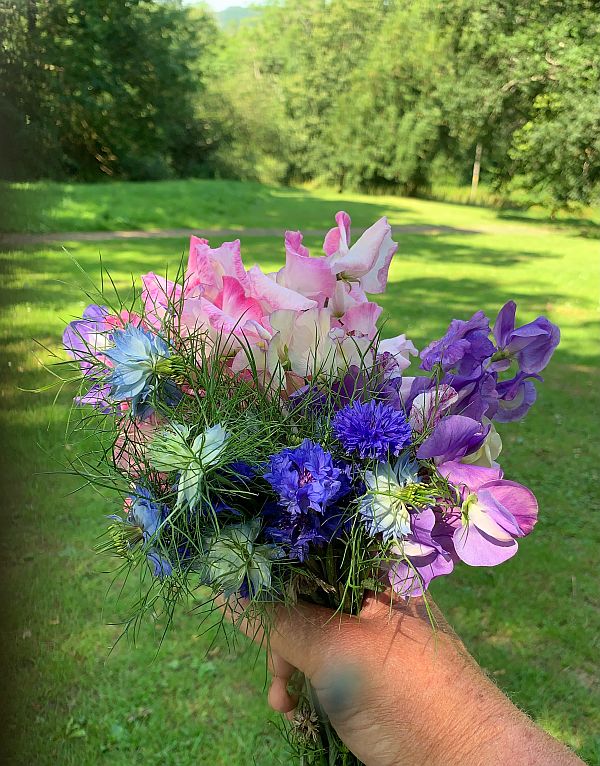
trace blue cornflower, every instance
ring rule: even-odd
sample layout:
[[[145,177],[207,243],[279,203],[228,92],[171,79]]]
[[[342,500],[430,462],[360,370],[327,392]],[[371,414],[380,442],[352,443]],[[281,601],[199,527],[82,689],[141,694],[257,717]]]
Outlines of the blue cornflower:
[[[341,443],[348,454],[357,453],[361,459],[370,458],[385,460],[391,455],[398,455],[402,449],[408,445],[411,439],[411,429],[403,411],[397,410],[389,404],[372,400],[365,403],[355,402],[345,407],[335,415],[332,422],[334,435]]]
[[[280,497],[277,503],[268,504],[263,511],[267,525],[264,531],[266,537],[286,548],[290,558],[297,558],[303,561],[307,556],[309,546],[328,542],[343,528],[342,514],[335,504],[349,489],[348,467],[334,464],[333,457],[318,444],[307,439],[298,447],[293,449],[287,448],[270,458],[267,469],[263,475]]]
[[[263,510],[266,525],[263,533],[267,539],[285,549],[289,558],[304,561],[308,554],[310,547],[316,547],[328,543],[340,534],[345,527],[347,519],[337,505],[330,506],[321,514],[314,511],[293,515],[275,503],[268,503]]]
[[[164,360],[169,358],[170,352],[167,344],[161,337],[133,324],[128,324],[124,330],[115,330],[112,337],[116,346],[103,353],[115,366],[107,377],[107,381],[111,386],[112,397],[117,401],[130,400],[134,413],[138,404],[146,399],[158,381],[158,366]]]
[[[342,486],[342,469],[336,466],[330,453],[324,451],[321,445],[306,439],[295,449],[286,448],[270,458],[264,477],[279,495],[279,503],[292,514],[304,512],[311,509],[321,513],[327,504],[338,497]]]

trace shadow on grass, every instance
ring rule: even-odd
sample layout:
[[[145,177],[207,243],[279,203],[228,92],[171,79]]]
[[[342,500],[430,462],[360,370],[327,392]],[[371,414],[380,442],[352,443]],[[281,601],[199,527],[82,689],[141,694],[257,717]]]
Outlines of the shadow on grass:
[[[0,232],[98,231],[133,229],[195,227],[230,228],[259,226],[285,229],[312,228],[327,229],[334,225],[334,215],[341,207],[348,206],[356,224],[362,226],[370,224],[388,208],[374,197],[372,203],[358,202],[344,198],[323,201],[306,190],[290,187],[275,187],[252,182],[245,182],[195,179],[186,181],[136,182],[113,182],[102,184],[42,184],[17,186],[5,184],[1,187],[6,214],[0,222]]]
[[[49,221],[54,210],[61,205],[65,195],[64,188],[56,184],[37,184],[33,187],[27,184],[10,184],[0,181],[0,232],[42,232],[49,231]]]
[[[565,230],[569,230],[571,234],[585,238],[600,239],[600,222],[587,218],[571,216],[539,216],[511,209],[499,211],[498,215],[498,219],[502,221],[511,221],[535,225],[542,225],[554,228],[558,231]]]

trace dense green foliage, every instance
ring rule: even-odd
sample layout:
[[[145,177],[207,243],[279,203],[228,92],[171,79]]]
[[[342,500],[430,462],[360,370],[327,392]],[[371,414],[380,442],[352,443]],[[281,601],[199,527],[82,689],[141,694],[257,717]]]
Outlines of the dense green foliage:
[[[138,179],[194,174],[201,171],[210,153],[208,131],[195,117],[195,102],[204,87],[199,58],[216,25],[209,13],[197,14],[193,25],[179,4],[137,0],[3,0],[0,6],[6,31],[0,67],[0,101],[7,147],[3,154],[4,174],[14,177],[72,176],[79,179],[119,176]]]
[[[383,303],[389,318],[386,335],[406,331],[419,347],[443,333],[451,317],[466,317],[479,306],[491,315],[511,296],[519,302],[519,321],[527,322],[542,313],[561,326],[562,339],[530,415],[517,427],[505,427],[502,463],[508,476],[533,488],[540,502],[540,522],[515,558],[494,569],[461,567],[445,582],[436,581],[431,593],[467,645],[495,681],[544,728],[576,749],[590,766],[600,766],[600,700],[596,676],[600,633],[597,576],[600,518],[597,493],[598,388],[598,241],[581,235],[581,230],[505,219],[505,212],[414,200],[268,188],[253,184],[172,182],[152,184],[73,185],[51,195],[59,209],[46,220],[68,229],[74,220],[95,230],[104,213],[116,215],[124,209],[139,224],[166,225],[163,210],[173,197],[183,225],[327,227],[337,206],[347,209],[359,227],[386,213],[397,224],[434,221],[454,225],[455,232],[401,234]],[[265,665],[239,643],[231,653],[222,638],[199,629],[199,614],[179,612],[170,635],[158,651],[164,620],[149,617],[135,647],[125,641],[110,651],[121,631],[116,600],[122,580],[107,594],[112,563],[92,552],[109,514],[119,508],[111,497],[56,472],[65,455],[66,426],[72,392],[32,394],[29,390],[53,381],[37,362],[46,356],[32,337],[58,352],[63,325],[83,311],[89,284],[70,256],[98,283],[99,253],[121,291],[131,290],[131,274],[176,269],[188,243],[185,238],[88,242],[55,243],[0,253],[0,367],[3,379],[0,418],[4,446],[1,469],[6,484],[2,506],[2,624],[3,744],[6,764],[50,766],[247,766],[274,766],[290,763],[266,703]],[[280,267],[284,254],[282,237],[248,237],[240,230],[245,260],[271,271]],[[306,243],[317,253],[323,238],[310,236]],[[124,596],[137,594],[138,582],[132,581]]]
[[[7,178],[73,177],[80,180],[114,176],[138,180],[176,176],[208,176],[292,183],[316,181],[351,189],[423,193],[434,183],[470,183],[476,147],[480,147],[483,181],[506,194],[526,189],[528,198],[555,207],[596,202],[600,194],[600,17],[596,0],[446,0],[275,0],[236,23],[219,28],[213,15],[202,5],[185,7],[177,0],[0,0],[5,30],[0,66],[0,106],[6,150],[0,172]]]

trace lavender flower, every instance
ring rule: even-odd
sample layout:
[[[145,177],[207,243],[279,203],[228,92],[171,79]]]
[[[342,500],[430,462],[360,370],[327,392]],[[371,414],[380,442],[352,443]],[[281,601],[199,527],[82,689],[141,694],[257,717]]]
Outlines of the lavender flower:
[[[432,432],[419,447],[416,454],[417,458],[425,460],[433,457],[438,464],[448,461],[456,460],[475,452],[479,449],[490,431],[490,425],[485,426],[471,418],[460,415],[451,415],[442,418],[434,428]]]
[[[497,405],[497,410],[494,415],[494,419],[499,422],[510,422],[523,419],[537,398],[537,390],[529,378],[543,380],[539,375],[529,375],[520,371],[514,378],[502,382],[497,385],[498,400]]]
[[[74,320],[66,327],[63,336],[63,345],[68,354],[79,363],[84,374],[92,376],[98,371],[94,369],[98,355],[105,352],[112,344],[111,327],[107,321],[110,312],[107,307],[93,304],[86,308],[81,319]]]
[[[513,359],[517,361],[520,371],[529,374],[536,374],[545,368],[549,361],[560,340],[560,332],[558,327],[550,322],[546,317],[540,316],[532,322],[515,329],[516,304],[512,301],[508,301],[501,309],[494,325],[493,331],[499,350],[492,359],[492,370],[501,371],[508,369]]]
[[[454,567],[452,536],[454,529],[445,523],[439,512],[435,512],[430,508],[410,516],[410,531],[399,547],[392,550],[400,557],[390,566],[389,579],[394,591],[403,597],[423,595],[434,578],[451,573]]]
[[[404,413],[388,404],[372,400],[366,403],[356,402],[345,407],[334,416],[333,423],[333,431],[336,438],[343,446],[348,454],[357,453],[361,459],[372,458],[380,460],[388,459],[391,454],[397,456],[403,448],[410,443],[411,429]]]

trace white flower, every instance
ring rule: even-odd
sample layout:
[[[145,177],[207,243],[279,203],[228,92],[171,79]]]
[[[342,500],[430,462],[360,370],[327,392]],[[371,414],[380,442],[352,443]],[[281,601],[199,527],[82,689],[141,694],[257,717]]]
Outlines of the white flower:
[[[381,533],[385,540],[399,540],[411,532],[409,509],[416,509],[420,507],[423,500],[427,500],[425,487],[421,483],[417,473],[418,465],[405,453],[393,466],[388,463],[379,464],[374,471],[365,472],[364,479],[367,490],[365,496],[360,500],[359,509],[371,534]]]
[[[190,427],[180,423],[174,423],[167,428],[161,431],[150,445],[148,453],[151,465],[158,471],[170,472],[177,470],[181,472],[178,483],[177,508],[187,504],[191,509],[196,505],[200,497],[202,480],[207,468],[217,463],[224,449],[229,435],[220,423],[211,427],[196,437],[190,445]]]
[[[269,590],[271,583],[271,561],[274,555],[273,546],[256,545],[255,541],[260,529],[260,524],[255,519],[253,522],[225,527],[215,539],[211,541],[206,560],[205,576],[208,582],[217,587],[227,597],[240,591],[245,581],[251,596],[255,597]]]

